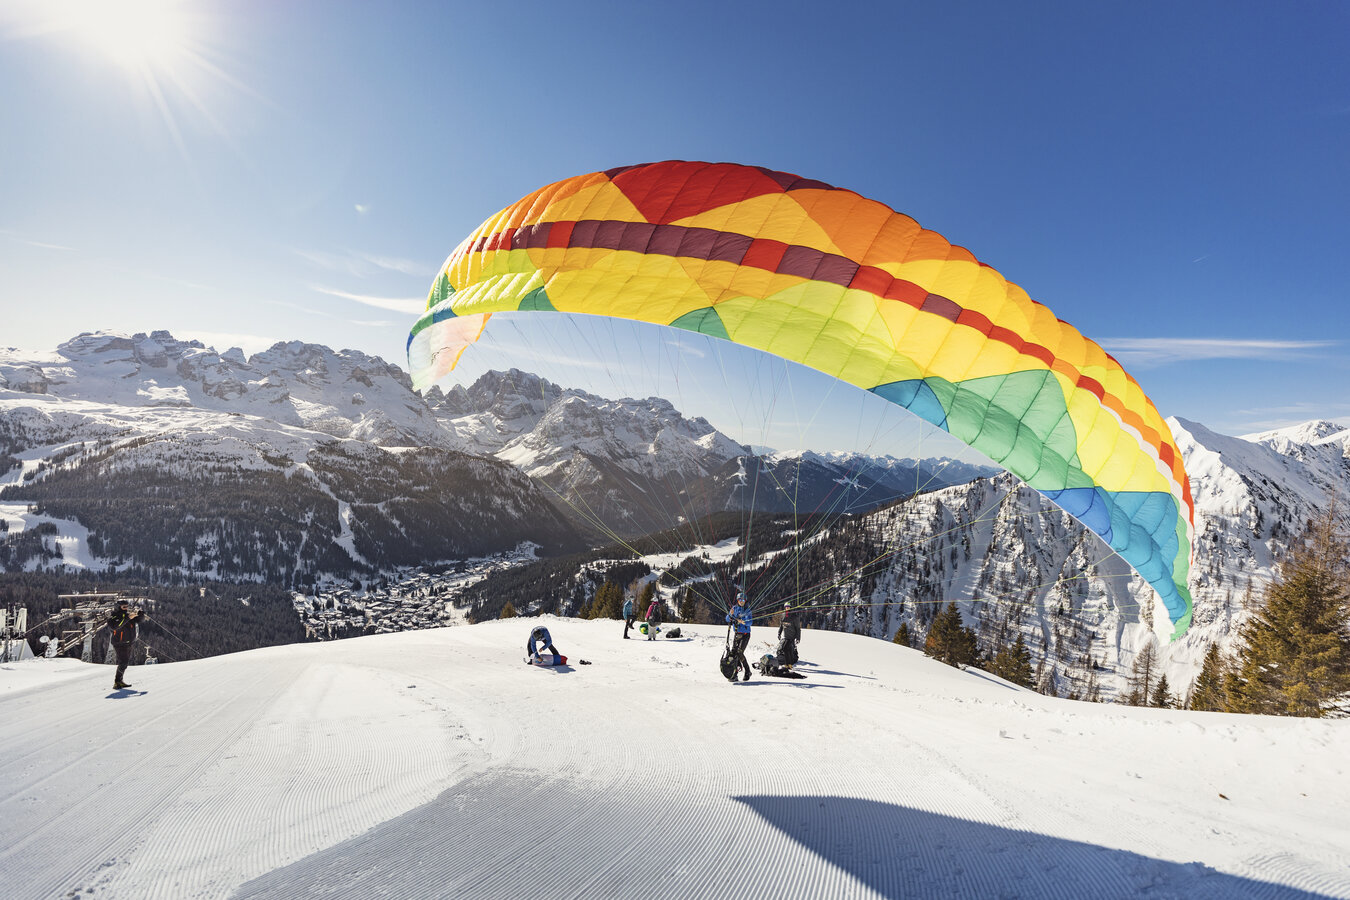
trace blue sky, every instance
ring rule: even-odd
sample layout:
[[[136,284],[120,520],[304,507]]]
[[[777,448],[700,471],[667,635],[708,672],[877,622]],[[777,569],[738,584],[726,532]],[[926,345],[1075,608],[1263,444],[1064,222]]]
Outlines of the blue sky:
[[[540,185],[587,171],[672,157],[764,165],[832,183],[887,203],[973,252],[1117,356],[1163,412],[1236,434],[1325,417],[1350,422],[1350,292],[1344,272],[1350,245],[1350,6],[1340,2],[1218,3],[374,3],[333,0],[108,0],[3,0],[0,16],[0,345],[45,350],[83,330],[157,330],[251,351],[291,338],[361,350],[403,365],[406,333],[438,267],[461,238],[489,215]],[[529,364],[540,343],[523,325],[514,351],[510,327],[464,364],[466,374],[513,359],[565,384],[570,370]],[[724,408],[718,391],[685,383],[676,403],[730,431],[755,416]],[[807,377],[790,388],[816,410],[852,405]],[[772,364],[752,363],[764,385],[786,376]],[[833,440],[803,430],[801,440],[827,448]]]

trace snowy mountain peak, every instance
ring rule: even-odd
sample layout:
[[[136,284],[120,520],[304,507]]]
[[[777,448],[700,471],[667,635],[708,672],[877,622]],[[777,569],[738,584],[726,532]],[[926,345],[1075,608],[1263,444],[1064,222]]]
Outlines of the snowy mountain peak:
[[[1284,440],[1297,443],[1316,444],[1331,439],[1335,439],[1348,433],[1346,425],[1326,420],[1314,420],[1301,424],[1243,436],[1244,440],[1261,443]]]
[[[665,398],[608,400],[580,390],[564,389],[538,376],[515,370],[486,372],[468,389],[457,386],[447,395],[429,391],[428,402],[463,450],[481,455],[498,455],[531,472],[555,470],[561,460],[579,453],[629,461],[635,469],[647,472],[705,472],[745,449],[700,418],[686,418]]]
[[[196,340],[177,340],[166,330],[129,335],[111,332],[84,333],[61,344],[53,357],[0,350],[0,389],[130,407],[171,407],[243,413],[344,438],[351,437],[383,444],[444,446],[449,442],[426,404],[412,392],[409,377],[397,366],[355,350],[334,351],[324,346],[296,341],[280,343],[247,359],[238,347],[220,353]]]

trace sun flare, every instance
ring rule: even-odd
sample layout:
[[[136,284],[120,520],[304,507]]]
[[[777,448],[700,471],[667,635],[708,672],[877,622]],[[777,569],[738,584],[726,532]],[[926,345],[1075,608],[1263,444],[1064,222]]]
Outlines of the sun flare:
[[[51,11],[61,13],[63,29],[116,64],[132,70],[171,71],[182,63],[190,53],[193,36],[190,19],[181,0],[61,0],[52,4]]]
[[[0,40],[31,40],[45,43],[65,57],[75,53],[83,64],[66,68],[74,82],[97,92],[112,88],[109,100],[129,100],[142,111],[149,111],[163,123],[181,152],[188,153],[185,126],[200,126],[229,142],[231,138],[220,109],[236,93],[252,94],[229,70],[231,65],[220,41],[222,30],[219,18],[203,0],[0,0]]]

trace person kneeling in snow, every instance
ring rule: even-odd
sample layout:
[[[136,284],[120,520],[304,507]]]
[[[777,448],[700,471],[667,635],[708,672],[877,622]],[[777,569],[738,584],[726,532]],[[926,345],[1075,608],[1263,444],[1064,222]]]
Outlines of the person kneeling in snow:
[[[527,655],[532,662],[539,664],[546,661],[541,657],[541,649],[545,649],[554,656],[555,660],[563,658],[551,641],[551,637],[547,628],[543,626],[536,626],[532,631],[527,643]]]

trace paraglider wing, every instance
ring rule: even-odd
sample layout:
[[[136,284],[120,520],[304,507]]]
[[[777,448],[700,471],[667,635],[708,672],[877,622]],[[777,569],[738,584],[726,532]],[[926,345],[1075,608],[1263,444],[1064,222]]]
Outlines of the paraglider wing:
[[[1169,429],[1139,386],[1111,356],[973,255],[883,204],[843,189],[780,172],[734,164],[668,161],[577,176],[542,188],[489,218],[449,256],[409,337],[408,356],[415,386],[425,389],[450,370],[493,312],[538,310],[620,317],[693,330],[784,357],[868,390],[917,414],[997,462],[1099,535],[1156,589],[1177,637],[1190,625],[1192,605],[1187,582],[1193,529],[1193,505],[1182,459]]]

